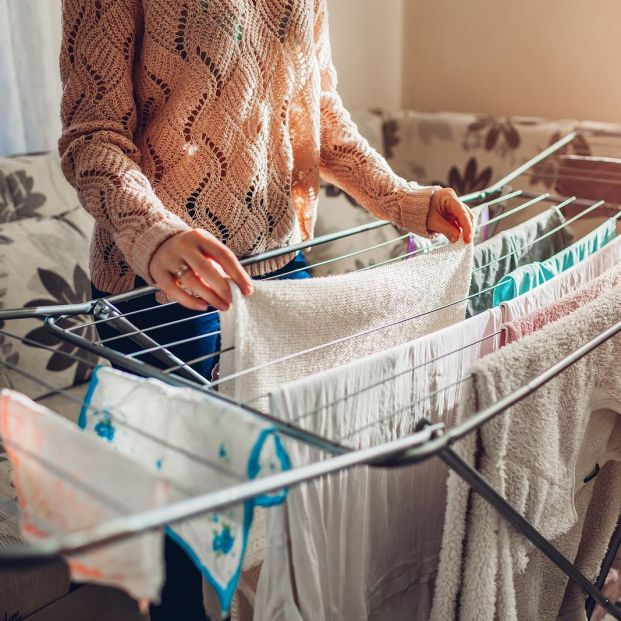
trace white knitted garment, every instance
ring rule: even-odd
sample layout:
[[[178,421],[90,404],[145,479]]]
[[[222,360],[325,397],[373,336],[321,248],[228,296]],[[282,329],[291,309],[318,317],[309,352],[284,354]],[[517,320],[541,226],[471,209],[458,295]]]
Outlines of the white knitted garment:
[[[621,415],[621,378],[617,370],[621,365],[621,341],[615,336],[479,430],[478,469],[484,478],[522,514],[591,580],[595,577],[621,510],[621,498],[618,492],[621,476],[621,424],[614,439],[608,411]],[[476,494],[470,495],[468,486],[452,471],[448,481],[448,496],[440,566],[431,621],[557,621],[568,579]],[[465,393],[459,415],[464,418],[498,401],[621,320],[621,285],[589,304],[479,362],[470,370],[474,377]],[[456,450],[473,465],[478,444],[474,433],[456,445]],[[610,446],[591,446],[597,435],[609,439]],[[589,482],[588,475],[598,463],[602,472]],[[601,422],[596,431],[587,431],[596,415]],[[565,604],[573,605],[571,596]]]
[[[472,267],[472,245],[458,243],[408,260],[354,273],[307,280],[256,282],[254,295],[244,299],[236,290],[232,309],[221,315],[223,352],[234,346],[233,351],[221,354],[220,370],[222,379],[244,369],[262,368],[245,374],[237,380],[224,381],[219,387],[223,393],[244,401],[264,395],[280,383],[297,379],[397,345],[445,327],[464,319],[466,303],[457,303],[436,312],[430,312],[467,297]],[[251,403],[256,407],[266,407],[267,399],[263,398]],[[313,352],[294,357],[290,355],[315,347]],[[370,330],[374,330],[364,336],[346,338]],[[262,366],[282,357],[283,362]],[[321,347],[338,339],[344,339],[340,343]],[[376,329],[388,324],[397,324],[388,328]]]

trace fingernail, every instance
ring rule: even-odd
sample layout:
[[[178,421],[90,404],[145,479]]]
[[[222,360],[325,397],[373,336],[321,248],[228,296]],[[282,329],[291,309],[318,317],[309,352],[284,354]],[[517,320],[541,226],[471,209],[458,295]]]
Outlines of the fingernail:
[[[225,312],[229,310],[230,306],[229,304],[222,304],[224,305],[220,305],[219,310]]]
[[[244,288],[244,295],[247,296],[252,295],[254,292],[254,287],[251,285],[250,285]]]

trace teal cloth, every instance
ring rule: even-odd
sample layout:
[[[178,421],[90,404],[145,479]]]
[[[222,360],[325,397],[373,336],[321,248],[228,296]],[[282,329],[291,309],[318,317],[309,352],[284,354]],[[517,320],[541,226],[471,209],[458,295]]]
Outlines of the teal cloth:
[[[474,246],[473,271],[469,296],[475,296],[468,299],[467,316],[470,317],[488,309],[493,306],[493,290],[485,291],[495,285],[503,278],[522,265],[547,259],[571,244],[574,240],[572,231],[567,227],[562,227],[566,220],[558,209],[550,208],[528,220],[485,241]],[[547,235],[544,239],[536,240]]]
[[[502,278],[494,291],[493,302],[494,306],[501,304],[533,289],[546,282],[590,256],[613,240],[616,235],[616,219],[611,218],[579,241],[545,261],[521,266],[508,275]]]

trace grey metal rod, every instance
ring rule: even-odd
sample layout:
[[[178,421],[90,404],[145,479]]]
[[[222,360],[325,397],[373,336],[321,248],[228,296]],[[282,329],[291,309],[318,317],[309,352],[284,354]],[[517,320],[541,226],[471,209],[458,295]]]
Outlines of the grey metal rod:
[[[95,303],[93,300],[86,303],[79,304],[44,306],[28,308],[0,310],[0,321],[19,319],[27,319],[34,318],[43,319],[44,317],[53,316],[58,317],[62,315],[70,315],[91,314]]]
[[[33,547],[3,548],[0,552],[0,564],[49,556],[73,554],[184,520],[209,512],[221,510],[258,496],[264,495],[348,468],[389,460],[409,449],[427,442],[434,433],[442,428],[443,424],[437,424],[407,437],[372,447],[351,452],[263,478],[242,483],[229,488],[183,500],[158,508],[127,516],[111,519],[89,530],[50,538]]]
[[[192,380],[196,381],[200,384],[209,385],[209,381],[165,347],[161,346],[153,339],[142,332],[131,322],[108,300],[103,299],[98,301],[94,310],[95,316],[99,318],[108,318],[107,324],[122,333],[127,334],[127,338],[131,339],[140,346],[148,350],[155,357],[166,364],[178,368],[179,372]]]
[[[595,587],[601,590],[603,587],[609,572],[612,567],[618,552],[621,546],[621,519],[620,517],[612,537],[606,554],[601,566],[598,576],[595,583]],[[593,613],[596,603],[590,596],[585,605],[588,620],[590,619]]]

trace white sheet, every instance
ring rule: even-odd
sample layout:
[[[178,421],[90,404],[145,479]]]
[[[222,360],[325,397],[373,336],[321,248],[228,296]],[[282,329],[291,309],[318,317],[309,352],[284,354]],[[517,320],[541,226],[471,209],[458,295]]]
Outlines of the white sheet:
[[[435,574],[438,565],[445,500],[447,470],[439,460],[430,460],[420,465],[396,470],[360,468],[315,481],[290,491],[286,505],[271,512],[268,518],[268,546],[257,593],[255,621],[387,620],[428,621]],[[357,448],[392,440],[413,432],[417,422],[424,417],[451,426],[463,386],[458,384],[446,390],[439,390],[461,379],[471,363],[496,347],[501,320],[501,311],[497,308],[406,344],[272,389],[271,414],[333,439],[343,437],[343,442]],[[323,457],[316,451],[296,442],[287,445],[294,464],[306,463]],[[417,366],[463,347],[459,352],[411,371]],[[348,399],[329,405],[347,393]],[[429,399],[423,397],[435,391],[439,393]],[[359,391],[373,384],[379,384],[370,390]],[[304,412],[316,413],[299,418]]]

